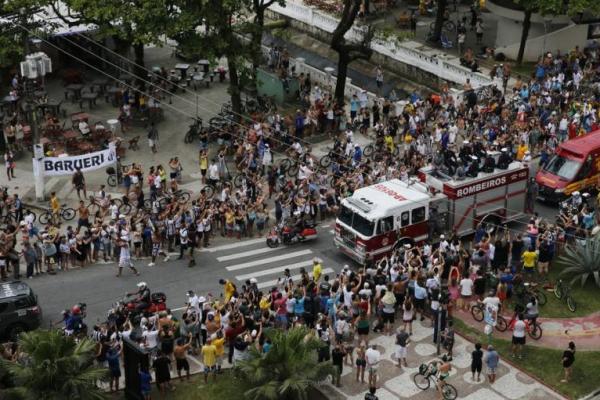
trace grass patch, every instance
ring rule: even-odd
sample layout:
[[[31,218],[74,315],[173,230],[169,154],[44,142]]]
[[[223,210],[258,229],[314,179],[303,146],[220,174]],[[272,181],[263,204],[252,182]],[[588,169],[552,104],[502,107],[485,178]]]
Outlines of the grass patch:
[[[582,288],[578,280],[572,287],[571,294],[577,305],[577,310],[573,313],[569,311],[565,301],[557,299],[552,292],[547,291],[546,293],[548,300],[547,304],[540,307],[541,316],[547,318],[566,318],[583,317],[596,312],[600,311],[600,288],[597,287],[593,279],[589,279]],[[549,274],[549,278],[551,282],[556,282],[562,269],[559,263],[555,263],[550,267]]]
[[[597,375],[600,370],[600,351],[583,351],[577,352],[571,382],[565,383],[559,382],[563,377],[563,372],[561,360],[564,349],[553,349],[530,346],[526,346],[524,359],[520,360],[511,358],[511,344],[508,340],[492,338],[492,343],[503,359],[511,362],[546,384],[552,387],[563,395],[571,399],[578,399],[596,390],[598,386]],[[482,332],[468,326],[456,318],[454,321],[457,331],[474,341],[478,341],[483,344],[487,344],[487,337]]]
[[[244,389],[229,371],[225,371],[223,374],[218,376],[216,382],[213,381],[212,376],[209,377],[208,385],[204,383],[204,378],[203,374],[197,374],[192,376],[189,382],[176,379],[172,381],[177,390],[167,393],[164,399],[160,394],[155,384],[152,385],[152,398],[174,400],[219,400],[240,399]],[[121,392],[109,398],[116,400],[125,400],[124,392]]]

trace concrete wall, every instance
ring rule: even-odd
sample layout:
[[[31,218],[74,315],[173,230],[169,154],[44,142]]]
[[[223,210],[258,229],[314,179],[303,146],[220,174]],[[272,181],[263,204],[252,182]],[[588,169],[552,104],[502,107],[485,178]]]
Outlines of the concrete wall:
[[[430,48],[414,41],[408,41],[400,43],[390,40],[380,41],[376,40],[370,44],[373,51],[373,61],[398,74],[435,89],[446,83],[451,86],[464,84],[467,79],[476,87],[488,85],[491,81],[488,76],[478,73],[474,73],[460,65],[458,58],[449,56],[437,49]],[[331,36],[338,23],[338,19],[334,16],[326,14],[297,2],[289,0],[283,8],[276,3],[271,6],[266,15],[272,19],[286,18],[292,27],[305,32],[319,40],[329,44]],[[346,33],[345,37],[349,40],[357,41],[362,39],[364,32],[364,26],[356,25]]]
[[[561,53],[566,53],[578,45],[582,48],[586,45],[588,28],[587,24],[573,24],[550,33],[544,39],[544,35],[533,37],[527,41],[524,56],[525,61],[535,62],[544,51],[550,51],[555,52],[560,49]],[[520,42],[520,35],[516,42],[503,47],[497,47],[495,52],[503,52],[508,58],[515,59],[517,58]]]

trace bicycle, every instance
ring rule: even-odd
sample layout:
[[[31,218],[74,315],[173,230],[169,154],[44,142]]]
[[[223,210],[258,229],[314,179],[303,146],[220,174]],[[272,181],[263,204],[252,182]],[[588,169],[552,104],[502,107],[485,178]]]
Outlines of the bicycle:
[[[424,390],[430,389],[432,379],[436,388],[440,378],[437,377],[437,368],[431,363],[428,364],[421,364],[419,368],[419,372],[413,376],[413,381],[418,388],[424,391]],[[457,398],[457,389],[452,385],[444,381],[442,388],[442,394],[445,400],[453,400]]]
[[[60,219],[61,218],[66,221],[70,221],[75,217],[76,213],[74,209],[66,206],[66,204],[62,204],[58,214]],[[41,224],[48,224],[53,218],[53,214],[52,210],[48,209],[38,217]]]
[[[18,223],[17,217],[17,213],[16,211],[8,210],[6,214],[0,217],[0,219],[4,224],[13,223]],[[33,215],[33,222],[35,222],[37,218],[37,215],[32,211],[24,208],[23,213],[23,217],[27,216],[29,214]]]
[[[525,320],[526,327],[526,331],[529,337],[535,340],[539,340],[543,335],[543,331],[540,324],[537,321],[537,319],[530,320]],[[508,323],[502,315],[498,314],[496,322],[496,329],[501,332],[505,332],[508,328],[515,321],[516,317],[516,312]]]
[[[454,32],[456,31],[456,27],[455,23],[449,20],[445,20],[442,24],[442,29],[450,32]],[[434,21],[430,23],[430,30],[435,30],[435,21]]]
[[[563,283],[562,279],[559,279],[554,286],[553,292],[556,298],[560,300],[564,300],[567,304],[568,309],[572,312],[576,311],[577,304],[571,294],[571,286]]]
[[[541,290],[537,287],[538,285],[534,283],[525,283],[525,288],[526,286],[527,293],[535,297],[539,305],[542,306],[546,304],[547,302],[547,297],[543,290]]]
[[[200,134],[202,130],[202,126],[203,122],[201,118],[194,118],[192,123],[189,127],[188,131],[185,136],[184,139],[184,143],[189,144],[200,138]]]
[[[190,200],[191,196],[189,192],[182,190],[178,190],[173,193],[163,193],[158,199],[161,209],[164,209],[167,205],[169,203],[174,199],[181,204],[185,204]],[[153,201],[149,199],[144,199],[144,209],[151,210]]]

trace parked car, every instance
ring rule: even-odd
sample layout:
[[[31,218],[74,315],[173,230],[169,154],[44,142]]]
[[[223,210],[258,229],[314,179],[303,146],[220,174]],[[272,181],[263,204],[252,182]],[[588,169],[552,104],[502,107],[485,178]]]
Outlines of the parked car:
[[[19,334],[23,332],[37,329],[42,324],[42,310],[38,303],[38,299],[31,288],[26,283],[19,281],[0,283],[0,337],[7,337],[12,340],[15,340]]]

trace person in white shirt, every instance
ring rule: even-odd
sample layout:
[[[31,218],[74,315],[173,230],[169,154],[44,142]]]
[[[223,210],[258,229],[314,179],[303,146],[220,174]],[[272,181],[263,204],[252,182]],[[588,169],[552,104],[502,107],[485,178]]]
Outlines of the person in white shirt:
[[[79,130],[83,136],[87,136],[90,132],[90,128],[87,122],[83,120],[79,122],[78,127]]]
[[[218,182],[220,178],[218,166],[215,159],[213,159],[211,164],[208,169],[209,181],[210,184],[214,185]]]
[[[468,311],[469,307],[469,303],[472,296],[473,282],[469,277],[465,277],[459,282],[461,299],[459,308],[463,308],[464,310]]]
[[[517,357],[522,360],[523,347],[526,343],[526,325],[521,314],[516,315],[516,320],[513,327],[512,344],[512,358]]]
[[[371,387],[376,387],[377,379],[377,372],[380,360],[381,360],[381,353],[377,350],[376,345],[371,345],[365,353],[365,357],[367,365],[369,385]]]

